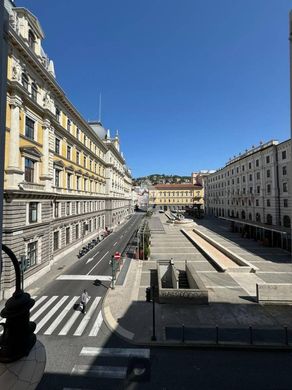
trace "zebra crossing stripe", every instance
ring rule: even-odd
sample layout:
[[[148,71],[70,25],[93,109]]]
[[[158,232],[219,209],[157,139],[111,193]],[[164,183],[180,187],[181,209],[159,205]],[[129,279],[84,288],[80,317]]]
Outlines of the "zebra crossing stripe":
[[[101,298],[102,297],[96,297],[91,306],[89,310],[86,314],[76,330],[74,334],[74,336],[81,336],[89,321],[94,311],[98,305]]]
[[[59,334],[60,335],[66,335],[73,325],[74,323],[77,319],[81,313],[81,311],[75,311],[69,320],[62,329]],[[90,300],[90,297],[89,298]]]
[[[31,321],[33,321],[37,319],[53,302],[58,298],[58,296],[54,296],[48,301],[35,313],[33,315],[31,318]]]
[[[122,379],[126,378],[127,371],[127,367],[109,366],[100,366],[80,365],[75,365],[73,368],[71,373],[74,374],[72,373],[79,375],[85,375],[91,377],[107,378],[116,379]]]
[[[94,324],[89,334],[89,336],[97,336],[99,330],[101,326],[103,321],[102,312],[100,311],[95,322],[94,323]]]
[[[34,306],[32,307],[31,311],[34,311],[47,297],[48,296],[43,296],[36,301]]]
[[[46,315],[37,325],[35,332],[35,333],[39,333],[38,332],[46,323],[54,314],[62,305],[69,297],[70,296],[65,296],[47,313]]]
[[[52,333],[60,323],[69,311],[72,310],[73,306],[77,300],[78,300],[79,296],[74,296],[64,309],[53,322],[50,326],[44,333],[46,335],[51,335]]]
[[[83,347],[80,353],[80,356],[92,356],[96,357],[98,356],[107,357],[105,356],[114,357],[124,357],[128,358],[133,357],[137,357],[149,359],[150,357],[150,349],[144,348],[112,348],[92,347]]]

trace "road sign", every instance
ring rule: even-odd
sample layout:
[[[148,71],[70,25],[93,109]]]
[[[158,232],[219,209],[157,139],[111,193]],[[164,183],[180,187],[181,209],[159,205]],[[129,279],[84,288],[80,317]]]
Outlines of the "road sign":
[[[121,253],[119,252],[115,252],[114,257],[114,259],[118,261],[118,259],[119,261],[121,257]]]

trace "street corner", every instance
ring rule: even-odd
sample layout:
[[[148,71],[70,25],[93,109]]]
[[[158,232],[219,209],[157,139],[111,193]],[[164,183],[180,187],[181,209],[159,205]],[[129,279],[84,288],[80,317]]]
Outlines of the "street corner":
[[[107,326],[110,330],[111,332],[115,333],[128,341],[134,342],[135,335],[133,332],[129,331],[120,325],[119,324],[119,318],[116,318],[114,314],[112,312],[110,306],[105,303],[104,304],[102,310],[103,314],[103,318]]]

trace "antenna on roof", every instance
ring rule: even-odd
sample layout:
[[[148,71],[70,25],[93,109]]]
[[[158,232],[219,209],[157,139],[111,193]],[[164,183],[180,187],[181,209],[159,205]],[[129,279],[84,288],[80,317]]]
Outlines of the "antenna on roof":
[[[101,122],[101,91],[99,94],[99,113],[98,122],[102,123]]]

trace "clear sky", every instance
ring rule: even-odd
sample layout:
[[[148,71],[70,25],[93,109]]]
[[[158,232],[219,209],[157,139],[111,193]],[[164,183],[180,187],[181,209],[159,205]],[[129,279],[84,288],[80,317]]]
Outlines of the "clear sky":
[[[27,8],[38,18],[46,36],[43,46],[50,58],[54,60],[57,79],[69,98],[85,119],[98,119],[98,94],[102,90],[102,121],[104,126],[112,131],[119,130],[122,150],[134,177],[155,173],[190,175],[192,171],[203,169],[216,169],[222,167],[231,157],[260,142],[275,139],[282,141],[290,137],[288,16],[292,5],[292,0],[91,0],[85,1],[69,0],[17,0],[16,4]]]

